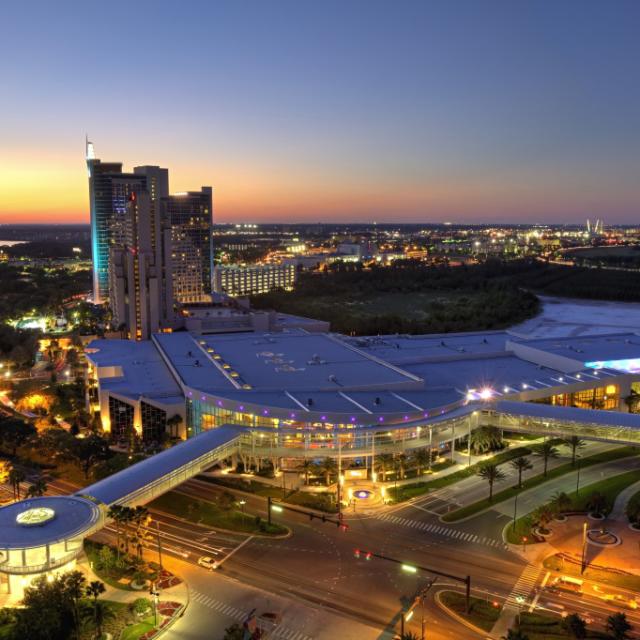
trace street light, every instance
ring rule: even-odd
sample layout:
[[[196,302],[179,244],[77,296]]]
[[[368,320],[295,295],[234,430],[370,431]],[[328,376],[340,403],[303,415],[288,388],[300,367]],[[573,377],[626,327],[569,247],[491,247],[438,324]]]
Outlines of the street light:
[[[240,500],[239,503],[243,517],[243,521],[244,519],[245,513],[244,508],[246,501],[244,500]]]

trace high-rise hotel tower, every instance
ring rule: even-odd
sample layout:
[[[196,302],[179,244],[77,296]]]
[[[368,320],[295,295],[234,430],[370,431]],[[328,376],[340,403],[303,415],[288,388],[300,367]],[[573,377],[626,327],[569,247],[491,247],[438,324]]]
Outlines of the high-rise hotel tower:
[[[200,191],[193,191],[174,194],[162,200],[163,223],[171,232],[171,258],[174,300],[184,304],[207,302],[211,301],[213,263],[212,236],[211,232],[212,218],[212,187],[202,187]]]
[[[158,208],[160,199],[168,195],[168,170],[157,167],[136,167],[133,173],[122,172],[122,162],[103,162],[95,157],[93,144],[86,140],[86,158],[89,180],[90,213],[93,272],[93,300],[97,305],[109,300],[109,252],[112,245],[120,241],[121,230],[130,196],[134,192],[149,191],[152,206]]]

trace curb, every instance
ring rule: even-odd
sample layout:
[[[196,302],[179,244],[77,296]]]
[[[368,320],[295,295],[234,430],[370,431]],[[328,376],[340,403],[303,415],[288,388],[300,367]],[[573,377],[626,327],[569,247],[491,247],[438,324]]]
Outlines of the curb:
[[[461,616],[453,611],[441,601],[441,594],[451,590],[456,593],[460,593],[452,589],[443,589],[436,592],[434,596],[434,599],[438,607],[448,615],[474,632],[486,638],[490,638],[490,633],[476,626],[469,622]]]

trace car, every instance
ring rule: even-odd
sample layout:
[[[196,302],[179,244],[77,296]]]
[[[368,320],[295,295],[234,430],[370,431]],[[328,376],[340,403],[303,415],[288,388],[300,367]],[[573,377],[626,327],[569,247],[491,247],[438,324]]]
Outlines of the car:
[[[216,569],[218,565],[217,561],[212,558],[208,556],[203,556],[198,559],[198,565],[202,566],[202,567],[207,569],[212,570]]]

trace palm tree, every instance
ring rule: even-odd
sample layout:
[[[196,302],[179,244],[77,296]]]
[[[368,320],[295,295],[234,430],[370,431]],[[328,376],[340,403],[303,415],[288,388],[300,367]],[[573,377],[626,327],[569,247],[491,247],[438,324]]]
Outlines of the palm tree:
[[[86,589],[86,595],[94,598],[94,603],[100,595],[106,591],[106,588],[103,582],[96,580],[91,582],[90,582]]]
[[[124,522],[124,507],[117,504],[115,504],[108,508],[107,516],[113,520],[115,524],[116,528],[117,548],[117,554],[118,560],[120,556],[121,542],[121,527]]]
[[[412,632],[405,632],[402,636],[401,640],[419,640],[418,635]]]
[[[595,514],[602,514],[606,507],[607,501],[604,495],[596,491],[592,493],[587,502],[586,505],[589,510]]]
[[[536,525],[542,532],[546,532],[546,527],[549,523],[553,517],[553,511],[549,504],[543,504],[538,507],[531,515],[533,521]]]
[[[182,421],[182,417],[178,414],[176,414],[171,417],[167,419],[166,423],[169,428],[169,432],[173,438],[178,436],[178,428]]]
[[[550,503],[551,505],[557,513],[561,513],[570,509],[572,505],[572,501],[568,494],[560,491],[556,491],[551,497]]]
[[[471,447],[476,455],[479,453],[483,453],[501,448],[502,440],[500,432],[496,427],[486,426],[475,430],[471,436]]]
[[[418,449],[413,452],[412,458],[416,465],[417,471],[418,476],[422,475],[423,468],[428,465],[430,460],[430,452],[426,449]]]
[[[405,474],[406,466],[408,459],[407,454],[401,453],[396,457],[397,467],[397,474],[399,471],[399,478],[404,480]]]
[[[48,488],[47,484],[43,478],[39,478],[27,489],[26,496],[27,498],[32,497],[39,497],[43,496],[46,492]]]
[[[627,633],[633,629],[632,625],[628,621],[626,615],[623,613],[617,613],[608,617],[606,626],[606,630],[613,635],[615,640],[625,640],[629,637]]]
[[[522,488],[522,475],[525,470],[532,470],[533,466],[529,459],[524,456],[520,456],[510,462],[511,466],[517,471],[518,475],[518,488]]]
[[[96,638],[102,638],[103,634],[103,626],[109,620],[114,618],[115,614],[108,603],[97,600],[99,596],[106,591],[104,583],[97,581],[92,581],[86,589],[86,595],[93,598],[92,607],[83,611],[83,616],[94,623],[96,631]]]
[[[24,473],[21,469],[12,468],[9,474],[9,481],[12,486],[13,490],[14,499],[19,501],[20,497],[20,485],[26,478]]]
[[[492,502],[493,492],[493,486],[495,482],[506,477],[503,471],[494,463],[489,462],[482,465],[476,474],[487,481],[489,485],[489,502]]]
[[[76,638],[80,638],[79,602],[85,593],[85,587],[86,579],[80,571],[72,571],[63,575],[65,591],[71,601]]]
[[[298,470],[302,471],[304,475],[305,481],[305,485],[308,485],[309,481],[309,476],[311,472],[315,467],[315,463],[310,458],[304,458],[302,462],[297,466]]]
[[[382,471],[382,481],[386,480],[386,473],[387,469],[393,466],[394,459],[392,454],[384,453],[376,456],[375,461],[377,469]]]
[[[574,613],[569,615],[563,619],[562,624],[563,629],[567,631],[570,635],[577,640],[584,640],[587,636],[586,622],[578,614]]]
[[[578,450],[583,448],[587,445],[585,441],[579,437],[574,435],[564,440],[563,443],[571,449],[572,453],[572,466],[575,466],[576,458]]]
[[[325,483],[329,487],[331,479],[331,475],[337,471],[337,466],[336,462],[333,458],[329,457],[324,457],[319,465],[319,471],[325,475]]]
[[[543,457],[544,465],[544,469],[543,474],[546,478],[547,474],[548,464],[549,459],[553,458],[557,458],[559,455],[558,449],[553,445],[551,441],[546,441],[541,444],[536,446],[534,449],[534,453],[539,456]]]

